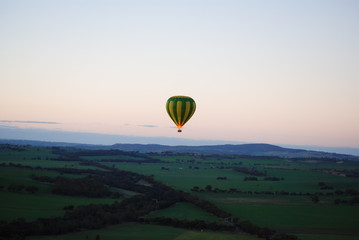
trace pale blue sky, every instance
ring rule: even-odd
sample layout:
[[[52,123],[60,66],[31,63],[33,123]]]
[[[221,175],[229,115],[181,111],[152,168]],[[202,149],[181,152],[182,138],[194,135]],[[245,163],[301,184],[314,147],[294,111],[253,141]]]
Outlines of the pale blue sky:
[[[174,137],[196,139],[283,144],[359,147],[359,13],[359,1],[338,0],[284,1],[257,0],[245,1],[75,1],[0,1],[0,126],[7,127],[34,128],[68,131],[152,137]],[[166,100],[173,95],[187,95],[193,97],[197,103],[197,111],[179,136],[164,108]],[[59,124],[48,124],[40,122],[55,122]]]

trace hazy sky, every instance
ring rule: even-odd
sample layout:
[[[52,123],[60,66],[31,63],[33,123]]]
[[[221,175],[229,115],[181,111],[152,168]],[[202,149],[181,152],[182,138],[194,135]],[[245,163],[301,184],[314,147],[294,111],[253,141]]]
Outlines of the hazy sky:
[[[0,127],[39,128],[55,130],[125,135],[237,141],[285,144],[359,147],[359,1],[353,0],[280,0],[238,0],[124,1],[118,0],[108,1],[70,0],[52,1],[28,0],[24,1],[0,0]],[[179,134],[165,111],[166,100],[173,95],[189,95],[197,102],[197,112]]]

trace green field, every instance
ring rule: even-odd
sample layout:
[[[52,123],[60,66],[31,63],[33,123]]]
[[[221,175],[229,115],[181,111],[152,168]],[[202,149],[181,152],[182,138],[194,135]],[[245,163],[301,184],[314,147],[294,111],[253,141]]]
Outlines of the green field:
[[[236,234],[222,233],[210,232],[190,231],[178,228],[159,226],[154,225],[134,224],[127,224],[123,225],[115,226],[105,229],[69,234],[56,236],[52,236],[30,237],[26,239],[33,240],[76,240],[95,239],[98,234],[102,240],[119,240],[117,239],[126,240],[140,239],[143,240],[196,240],[200,239],[213,240],[259,240],[259,238],[251,236],[247,234]]]
[[[210,199],[217,205],[226,210],[243,219],[249,220],[262,226],[271,227],[280,231],[284,232],[313,234],[314,233],[329,233],[339,235],[344,235],[359,236],[358,223],[359,209],[358,207],[339,205],[341,206],[334,206],[331,204],[319,203],[321,204],[313,204],[310,200],[299,197],[285,197],[277,198],[264,196],[252,197],[237,195],[207,196],[202,196]]]
[[[86,205],[94,203],[109,204],[113,203],[116,200],[112,199],[92,198],[82,198],[78,197],[62,196],[50,194],[36,194],[14,193],[8,193],[0,190],[0,198],[1,200],[0,205],[1,219],[6,221],[13,220],[19,218],[23,218],[29,221],[35,220],[38,218],[61,216],[64,214],[63,208],[70,205],[77,206],[82,205]]]
[[[304,240],[338,239],[345,240],[353,240],[359,238],[359,205],[334,204],[335,199],[349,200],[353,197],[347,194],[339,195],[335,192],[359,191],[359,179],[325,172],[321,169],[334,169],[338,171],[359,169],[359,163],[350,161],[295,161],[284,159],[262,159],[220,156],[209,156],[180,154],[167,156],[163,155],[152,156],[164,162],[143,163],[135,162],[144,156],[84,156],[79,160],[58,160],[58,155],[54,154],[51,148],[25,146],[18,151],[8,148],[0,149],[0,164],[5,164],[0,167],[0,205],[0,220],[9,221],[20,218],[30,221],[38,219],[64,215],[64,207],[71,205],[75,207],[90,204],[109,204],[139,194],[131,189],[118,189],[111,187],[111,191],[117,191],[124,195],[120,199],[77,197],[52,194],[52,184],[31,179],[31,175],[54,177],[81,178],[85,175],[58,172],[50,168],[82,169],[105,170],[93,165],[89,166],[82,161],[98,162],[109,167],[151,176],[157,181],[165,184],[175,189],[184,191],[209,202],[243,221],[247,220],[259,226],[273,229],[279,232],[296,235]],[[244,234],[232,234],[221,232],[202,232],[164,226],[145,224],[123,224],[95,231],[94,230],[49,237],[32,237],[26,239],[87,239],[94,239],[98,233],[102,239],[174,239],[178,240],[193,239],[259,239],[255,236]],[[162,217],[186,220],[202,220],[223,223],[223,220],[189,203],[179,202],[162,210],[151,212],[146,218]],[[257,176],[255,181],[243,181],[249,174],[233,170],[236,166],[264,173],[266,176]],[[11,192],[6,189],[12,184],[37,187],[38,191],[32,194],[24,191]],[[277,181],[265,181],[265,177],[281,178]],[[64,149],[71,153],[76,153],[76,149]],[[318,202],[313,202],[313,195],[318,196]],[[241,192],[225,192],[231,189],[235,189]],[[195,192],[191,191],[195,186],[200,190]],[[205,190],[210,185],[211,191]],[[327,188],[321,189],[324,184]]]
[[[243,181],[245,174],[233,171],[229,169],[218,169],[216,164],[192,164],[192,169],[189,169],[189,164],[183,163],[162,163],[148,164],[126,163],[116,163],[115,166],[120,169],[125,170],[132,171],[147,175],[154,175],[156,180],[166,182],[166,184],[181,190],[188,191],[195,185],[203,188],[209,184],[216,188],[223,189],[236,188],[247,191],[279,191],[304,192],[314,192],[319,191],[318,182],[324,182],[339,189],[358,188],[359,181],[356,179],[341,177],[312,170],[315,168],[324,167],[311,164],[282,163],[278,161],[278,164],[277,169],[267,165],[261,166],[257,168],[267,172],[268,176],[283,177],[285,181],[260,181],[261,177],[259,177],[259,181]],[[250,167],[254,166],[253,160],[246,160],[242,166]],[[219,181],[215,179],[220,176],[227,176],[227,181]],[[162,167],[169,168],[169,171],[160,170]],[[244,162],[243,158],[236,161]],[[198,170],[193,168],[198,166]],[[342,168],[344,166],[338,165]],[[283,169],[278,168],[283,167]]]
[[[277,182],[267,181],[243,181],[244,174],[225,169],[213,168],[222,165],[200,163],[191,165],[199,169],[189,169],[188,164],[175,162],[164,164],[128,164],[119,163],[115,165],[119,168],[144,174],[153,174],[156,180],[165,182],[175,188],[190,192],[191,188],[196,185],[202,188],[209,184],[214,188],[225,189],[235,188],[245,191],[284,191],[300,193],[327,193],[331,190],[321,190],[317,182],[324,182],[336,189],[342,190],[359,188],[359,183],[358,179],[333,175],[313,170],[317,168],[324,168],[347,169],[358,168],[358,163],[347,162],[338,164],[334,163],[307,163],[287,162],[279,160],[267,162],[263,160],[240,159],[244,166],[253,167],[257,164],[262,164],[256,167],[266,172],[270,176],[282,177],[286,180]],[[333,203],[336,196],[321,196],[318,204],[314,204],[309,196],[277,196],[238,194],[196,193],[195,195],[212,202],[243,220],[249,220],[261,226],[270,227],[280,231],[300,235],[302,239],[312,240],[330,237],[334,239],[353,239],[359,236],[358,226],[359,218],[359,206],[335,205]],[[215,179],[219,176],[227,176],[227,181],[219,181]],[[170,169],[170,171],[161,170],[162,166]]]
[[[34,170],[11,167],[0,168],[0,184],[7,186],[11,184],[22,184],[28,186],[36,186],[40,190],[35,194],[27,193],[23,191],[21,192],[16,192],[0,191],[0,205],[1,219],[9,221],[18,218],[23,218],[30,221],[38,218],[60,216],[64,214],[63,207],[71,205],[76,206],[94,203],[111,203],[115,201],[114,199],[92,198],[85,198],[65,196],[51,194],[51,185],[47,183],[42,183],[31,179],[30,175],[34,174],[54,177],[60,175],[54,171],[42,170]],[[64,174],[63,177],[78,177],[80,176],[69,174]]]

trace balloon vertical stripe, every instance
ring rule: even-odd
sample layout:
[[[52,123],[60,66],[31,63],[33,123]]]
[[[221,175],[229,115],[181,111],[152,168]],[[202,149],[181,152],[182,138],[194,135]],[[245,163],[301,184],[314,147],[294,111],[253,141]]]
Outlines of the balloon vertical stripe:
[[[166,106],[166,110],[172,120],[176,125],[178,129],[179,133],[180,132],[183,125],[191,118],[194,113],[196,109],[196,105],[194,100],[192,98],[185,96],[173,96],[167,100]]]
[[[196,110],[196,104],[191,104],[191,108],[189,117],[187,118],[190,119],[191,118]]]
[[[176,123],[176,118],[174,116],[173,107],[174,101],[169,101],[171,102],[167,102],[167,111],[172,120]]]
[[[177,104],[177,124],[180,125],[181,125],[182,121],[181,123],[182,117],[182,101],[178,101]]]
[[[190,118],[190,114],[189,116],[191,108],[191,103],[190,102],[186,102],[185,110],[184,119],[189,119]]]

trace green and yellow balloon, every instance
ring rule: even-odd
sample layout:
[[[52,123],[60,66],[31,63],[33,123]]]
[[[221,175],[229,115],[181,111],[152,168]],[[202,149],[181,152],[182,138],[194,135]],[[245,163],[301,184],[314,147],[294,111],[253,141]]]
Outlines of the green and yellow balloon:
[[[194,113],[196,109],[196,104],[194,100],[190,97],[186,96],[172,96],[167,100],[166,107],[167,113],[168,113],[170,117],[176,125],[178,129],[178,133],[179,132],[183,131],[181,129],[190,118],[191,118]]]

